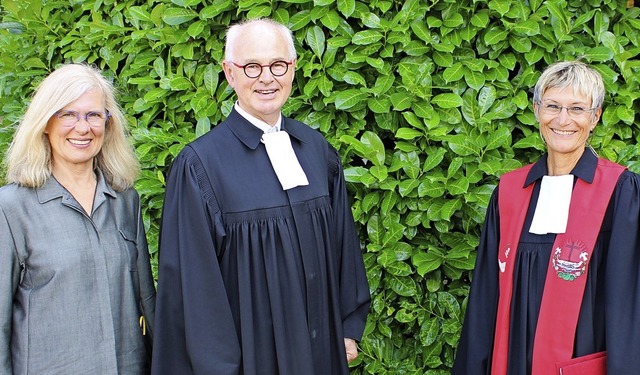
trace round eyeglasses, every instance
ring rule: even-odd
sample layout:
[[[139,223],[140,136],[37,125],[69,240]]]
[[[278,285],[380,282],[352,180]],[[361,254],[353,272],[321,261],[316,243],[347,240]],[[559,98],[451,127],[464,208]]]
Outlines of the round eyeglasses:
[[[593,111],[598,108],[585,108],[578,106],[561,106],[556,104],[550,103],[544,103],[540,102],[540,107],[542,112],[546,114],[553,115],[559,115],[563,109],[566,109],[569,116],[576,118],[584,116],[589,113]]]
[[[293,60],[288,62],[279,60],[267,65],[261,65],[257,63],[250,63],[245,65],[241,65],[234,62],[230,61],[233,65],[244,70],[245,75],[249,78],[256,78],[260,76],[264,67],[268,67],[270,72],[273,76],[280,77],[286,74],[288,70],[288,66],[292,64]]]
[[[54,115],[60,122],[64,126],[73,126],[77,124],[82,118],[91,126],[97,127],[105,125],[107,120],[111,115],[107,112],[92,111],[84,114],[81,114],[75,111],[63,111],[57,111]]]

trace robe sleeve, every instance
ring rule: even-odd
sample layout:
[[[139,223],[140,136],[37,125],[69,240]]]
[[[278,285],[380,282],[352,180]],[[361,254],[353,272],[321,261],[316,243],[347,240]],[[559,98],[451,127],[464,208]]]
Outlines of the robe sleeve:
[[[188,145],[173,162],[167,181],[159,244],[159,270],[158,289],[154,327],[154,340],[152,370],[152,375],[211,375],[238,375],[240,366],[240,350],[231,310],[224,287],[217,255],[220,239],[224,235],[220,219],[220,213],[202,164],[192,149]]]
[[[500,225],[498,209],[498,190],[496,187],[489,203],[477,253],[476,262],[473,273],[473,278],[468,299],[465,318],[453,368],[452,375],[484,375],[489,374],[490,370],[499,292],[498,281],[498,263],[497,256],[499,244],[499,234]]]
[[[621,375],[637,374],[640,367],[640,326],[638,319],[640,310],[640,176],[630,172],[625,172],[621,177],[617,190],[613,197],[614,210],[611,234],[607,254],[605,281],[606,337],[607,361],[607,373]]]
[[[9,224],[4,210],[0,206],[0,374],[9,374],[13,373],[12,367],[11,346],[12,325],[13,297],[16,291],[19,280],[20,268],[15,245],[10,230]]]
[[[364,331],[370,303],[370,293],[359,241],[356,230],[347,193],[343,170],[337,151],[332,148],[330,156],[331,202],[335,220],[336,245],[338,249],[339,273],[340,309],[343,322],[344,336],[359,341]]]
[[[148,332],[146,333],[152,340],[153,336],[153,326],[155,311],[155,305],[156,291],[150,264],[150,256],[148,250],[148,245],[142,217],[139,194],[138,196],[137,191],[135,195],[137,211],[137,237],[136,241],[138,254],[137,261],[137,267],[139,274],[140,296],[140,302],[147,325]]]

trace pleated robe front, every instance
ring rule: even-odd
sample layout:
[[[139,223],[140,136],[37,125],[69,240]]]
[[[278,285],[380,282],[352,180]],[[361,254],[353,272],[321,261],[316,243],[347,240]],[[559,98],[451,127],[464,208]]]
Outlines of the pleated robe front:
[[[294,150],[310,184],[283,191],[260,140],[262,133],[234,110],[225,121],[183,149],[172,165],[168,178],[160,239],[159,278],[152,374],[227,374],[336,375],[348,373],[343,337],[360,339],[363,332],[370,298],[360,247],[347,197],[342,168],[338,154],[318,132],[297,121],[285,118],[282,128],[290,134]]]

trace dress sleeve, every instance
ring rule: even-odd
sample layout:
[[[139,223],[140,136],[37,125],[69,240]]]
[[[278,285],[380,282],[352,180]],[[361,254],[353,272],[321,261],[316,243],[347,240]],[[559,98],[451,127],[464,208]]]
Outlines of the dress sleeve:
[[[640,325],[638,321],[640,310],[640,240],[639,232],[640,226],[640,176],[630,172],[625,172],[620,179],[619,184],[613,197],[614,211],[610,241],[607,251],[605,282],[607,373],[624,375],[637,374],[640,367]]]
[[[187,146],[173,162],[167,182],[159,243],[159,254],[158,289],[154,327],[154,340],[152,370],[152,375],[199,374],[238,375],[240,366],[240,350],[232,315],[224,287],[216,251],[219,243],[216,239],[224,236],[217,206],[205,172],[196,154]]]
[[[467,303],[466,314],[454,364],[451,375],[485,375],[490,373],[492,352],[499,291],[498,284],[498,264],[497,256],[499,244],[499,231],[500,225],[498,207],[498,189],[495,189],[489,203],[477,253],[476,262],[473,273],[473,278]]]
[[[20,267],[16,252],[16,247],[12,237],[7,217],[1,206],[0,209],[0,374],[10,374],[13,372],[12,367],[11,348],[13,297],[16,291],[19,281]]]
[[[140,201],[138,194],[135,194],[137,211],[137,239],[136,241],[138,254],[137,261],[137,268],[139,273],[140,297],[140,302],[149,332],[147,334],[153,337],[153,325],[154,319],[156,291],[150,264],[150,257],[148,249],[148,245],[141,212]]]
[[[339,256],[339,271],[340,309],[343,321],[344,337],[360,341],[364,330],[370,303],[370,293],[359,241],[356,230],[347,193],[343,170],[337,151],[332,147],[330,157],[330,167],[332,209],[334,213],[335,223],[336,244]]]

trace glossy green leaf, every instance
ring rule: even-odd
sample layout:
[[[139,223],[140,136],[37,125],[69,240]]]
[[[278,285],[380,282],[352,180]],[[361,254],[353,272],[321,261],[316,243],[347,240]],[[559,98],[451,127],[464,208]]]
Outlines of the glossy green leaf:
[[[480,90],[484,85],[486,81],[485,76],[484,74],[480,72],[470,71],[465,75],[465,81],[468,85],[470,87],[476,90]]]
[[[367,45],[378,42],[384,36],[380,32],[373,30],[365,30],[356,33],[352,39],[352,43],[359,45]]]
[[[409,128],[400,128],[396,133],[396,138],[400,139],[411,140],[417,137],[423,136],[423,132],[420,131],[415,129]]]
[[[322,56],[325,50],[325,35],[321,28],[317,26],[313,26],[307,30],[306,40],[312,50],[318,58],[322,58]]]
[[[493,45],[503,41],[507,38],[508,34],[508,32],[500,27],[495,26],[489,29],[487,33],[485,34],[484,41],[487,45]]]
[[[367,94],[359,90],[354,89],[350,89],[339,93],[336,97],[335,102],[336,108],[341,110],[345,110],[350,108],[359,103],[366,98]]]
[[[385,156],[385,148],[379,136],[375,133],[370,131],[366,131],[361,137],[361,141],[365,149],[366,154],[371,158],[369,158],[375,165],[380,165],[384,164]]]
[[[375,113],[389,113],[392,104],[388,97],[373,97],[367,99],[367,105],[370,110]]]
[[[463,101],[461,96],[453,93],[446,93],[440,94],[435,96],[432,100],[432,102],[442,108],[453,108],[462,106]]]
[[[356,3],[355,5],[355,0],[337,0],[337,2],[338,10],[346,17],[350,17],[353,13],[355,11]]]
[[[421,339],[422,346],[428,346],[434,343],[438,337],[439,331],[440,325],[439,327],[438,319],[432,318],[434,319],[429,319],[421,325],[420,335]]]
[[[198,16],[196,12],[188,9],[180,8],[166,8],[162,18],[164,22],[170,25],[175,26],[190,21]]]
[[[508,0],[490,0],[488,3],[490,9],[499,13],[500,16],[503,16],[510,10],[511,6],[511,2]]]
[[[439,254],[434,251],[424,251],[417,254],[412,257],[412,263],[416,268],[419,275],[422,276],[439,268],[443,262],[443,257]]]
[[[461,63],[456,63],[452,65],[454,66],[449,67],[444,71],[443,76],[444,80],[448,82],[452,82],[457,81],[463,78],[465,73],[465,69],[463,64]]]
[[[517,23],[512,29],[513,32],[517,34],[527,36],[531,36],[538,35],[540,31],[540,24],[536,20],[530,19],[526,19],[521,22]]]
[[[413,296],[417,294],[417,290],[415,281],[411,278],[406,276],[404,277],[399,277],[391,274],[388,278],[388,283],[391,289],[396,293],[401,296],[408,297]]]

